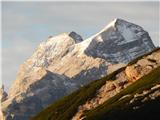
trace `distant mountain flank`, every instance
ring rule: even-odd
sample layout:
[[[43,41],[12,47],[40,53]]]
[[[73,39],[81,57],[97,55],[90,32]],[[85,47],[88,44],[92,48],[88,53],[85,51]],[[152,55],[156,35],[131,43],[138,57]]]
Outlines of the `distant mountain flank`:
[[[155,47],[147,31],[146,31],[141,27],[139,26],[121,19],[115,19],[103,29],[101,31],[85,40],[79,35],[75,32],[65,33],[49,38],[41,43],[34,52],[32,56],[28,59],[20,66],[16,79],[12,85],[9,91],[8,96],[2,103],[2,109],[4,116],[6,120],[27,120],[45,108],[50,104],[62,97],[67,95],[81,87],[93,81],[101,78],[111,73],[124,66],[134,59],[151,51],[156,48]]]

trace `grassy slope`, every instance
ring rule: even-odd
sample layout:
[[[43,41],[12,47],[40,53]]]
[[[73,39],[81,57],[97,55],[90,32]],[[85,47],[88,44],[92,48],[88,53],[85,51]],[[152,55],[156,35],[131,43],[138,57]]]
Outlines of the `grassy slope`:
[[[97,80],[96,80],[85,86],[76,91],[69,95],[64,97],[59,100],[55,102],[51,105],[42,111],[36,116],[31,119],[34,120],[69,120],[77,111],[78,106],[85,103],[87,99],[88,100],[91,99],[95,94],[98,89],[103,85],[104,85],[107,80],[112,80],[116,74],[124,70],[126,68],[124,67],[123,67],[107,76],[101,79]],[[138,60],[152,53],[151,51],[150,53],[148,53],[143,56],[139,57],[128,64],[130,65],[134,63]],[[125,92],[119,95],[119,94],[113,98],[117,100],[118,98],[117,96],[128,94]],[[88,119],[92,113],[91,112],[87,112],[87,116],[89,116]],[[130,87],[130,91],[134,91],[135,89],[136,88],[131,89]],[[160,48],[153,50],[154,52],[158,50]],[[113,101],[115,100],[111,100],[109,101]],[[100,108],[102,107],[98,107],[98,109]],[[143,81],[142,84],[143,86]]]
[[[134,83],[125,89],[121,92],[110,99],[108,100],[103,104],[91,111],[86,112],[85,116],[86,115],[87,116],[85,120],[101,120],[105,119],[118,120],[116,119],[121,120],[120,118],[124,119],[125,117],[127,120],[127,116],[128,118],[132,119],[137,116],[132,116],[131,118],[131,113],[133,113],[133,111],[132,107],[138,104],[139,103],[135,103],[130,105],[126,104],[128,105],[125,104],[130,102],[129,101],[134,97],[132,96],[136,93],[139,93],[144,90],[147,89],[151,88],[154,85],[158,83],[160,83],[160,76],[159,78],[160,71],[160,67],[159,67],[147,75],[143,77],[139,80]],[[121,100],[118,100],[123,96],[128,94],[132,95],[131,96]],[[141,111],[141,113],[136,113],[136,110],[134,115],[141,114],[141,116],[145,107],[146,109],[145,105],[144,108],[140,109]],[[160,99],[158,98],[154,101],[156,102],[152,101],[154,105],[154,103],[158,103],[158,100],[160,103]],[[147,102],[146,105],[149,104],[147,105],[151,104]],[[143,99],[143,97],[138,99],[141,99],[139,100]],[[159,104],[156,104],[156,106],[159,105]],[[160,110],[160,106],[158,107]],[[151,105],[150,108],[152,107]],[[153,110],[155,110],[154,108]]]

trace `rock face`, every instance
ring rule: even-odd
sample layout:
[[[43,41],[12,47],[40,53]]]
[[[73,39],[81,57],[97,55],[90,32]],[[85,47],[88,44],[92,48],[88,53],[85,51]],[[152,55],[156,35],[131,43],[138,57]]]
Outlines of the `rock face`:
[[[3,102],[2,106],[5,118],[8,120],[12,119],[15,120],[27,120],[31,117],[54,101],[58,99],[63,96],[68,94],[80,87],[107,74],[111,71],[113,71],[112,66],[114,66],[114,70],[118,69],[118,68],[123,66],[130,61],[139,56],[150,51],[155,48],[147,32],[143,28],[139,26],[120,19],[115,19],[107,26],[101,31],[95,35],[85,40],[82,39],[81,36],[74,32],[68,33],[64,33],[57,36],[48,38],[47,40],[41,43],[30,58],[23,63],[20,67],[17,77],[12,86],[9,92],[8,99]]]
[[[102,58],[112,63],[117,63],[121,62],[122,63],[126,63],[129,61],[130,61],[141,54],[142,54],[146,53],[144,52],[150,50],[154,47],[152,42],[149,41],[151,41],[147,32],[142,29],[142,27],[136,25],[120,19],[116,19],[113,21],[105,28],[99,33],[94,36],[91,41],[89,45],[85,51],[86,54],[93,57],[97,58]]]
[[[101,87],[97,92],[94,98],[93,97],[90,101],[86,101],[86,103],[82,105],[79,106],[79,109],[77,113],[73,116],[72,120],[81,120],[83,115],[85,112],[86,111],[91,110],[102,104],[109,99],[119,93],[133,83],[142,77],[146,75],[153,70],[160,66],[160,49],[150,55],[146,56],[139,60],[135,63],[131,65],[128,65],[124,70],[117,74],[113,80],[107,80],[105,84],[106,85],[101,86]],[[145,91],[141,94],[135,95],[133,100],[136,100],[136,98],[143,95],[143,96],[148,93],[152,93],[152,90],[159,88],[160,88],[160,87],[159,83],[150,89]],[[158,89],[157,93],[151,96],[156,97],[160,96],[160,89]],[[128,96],[124,96],[124,98],[126,97],[130,97]]]

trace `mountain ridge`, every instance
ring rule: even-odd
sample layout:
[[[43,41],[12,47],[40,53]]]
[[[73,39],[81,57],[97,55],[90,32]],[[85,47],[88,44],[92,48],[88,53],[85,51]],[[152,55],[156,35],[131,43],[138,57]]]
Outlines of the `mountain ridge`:
[[[108,28],[105,27],[102,31],[87,39],[83,40],[81,36],[74,32],[61,34],[54,37],[50,37],[45,41],[41,43],[30,58],[26,60],[24,64],[22,64],[19,70],[17,77],[12,86],[9,93],[8,99],[2,103],[2,108],[5,116],[7,120],[12,117],[17,120],[27,120],[31,116],[39,112],[51,103],[56,100],[87,84],[92,81],[101,78],[111,72],[126,65],[130,61],[135,58],[154,49],[155,47],[148,33],[139,26],[125,21],[121,24],[122,20],[118,19],[112,22],[117,24],[117,29],[111,27],[111,23]],[[123,33],[126,28],[128,30],[133,34],[132,39],[127,42],[128,37],[123,37],[125,36]],[[43,98],[41,97],[42,93],[46,96]],[[27,105],[31,102],[32,107]],[[35,100],[40,102],[36,103]]]

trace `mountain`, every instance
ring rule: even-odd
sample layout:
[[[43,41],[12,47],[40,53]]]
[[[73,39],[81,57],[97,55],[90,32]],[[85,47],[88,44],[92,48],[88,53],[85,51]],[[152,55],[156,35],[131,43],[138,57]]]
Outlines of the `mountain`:
[[[85,86],[81,88],[69,95],[64,97],[50,105],[36,116],[31,119],[34,120],[145,120],[156,120],[159,118],[160,102],[160,79],[159,75],[160,71],[160,48],[153,51],[138,58],[132,61],[125,66],[110,74],[100,79],[96,80]]]
[[[121,19],[115,19],[102,30],[96,34],[85,40],[83,40],[81,36],[74,32],[61,34],[54,37],[51,36],[46,40],[39,45],[31,57],[24,62],[20,67],[16,79],[10,89],[9,94],[6,100],[2,104],[2,108],[4,115],[7,120],[13,119],[14,120],[28,120],[32,116],[39,112],[53,102],[66,95],[85,85],[94,80],[101,78],[114,71],[126,65],[130,61],[137,57],[149,52],[155,48],[149,35],[143,28],[139,26]]]

